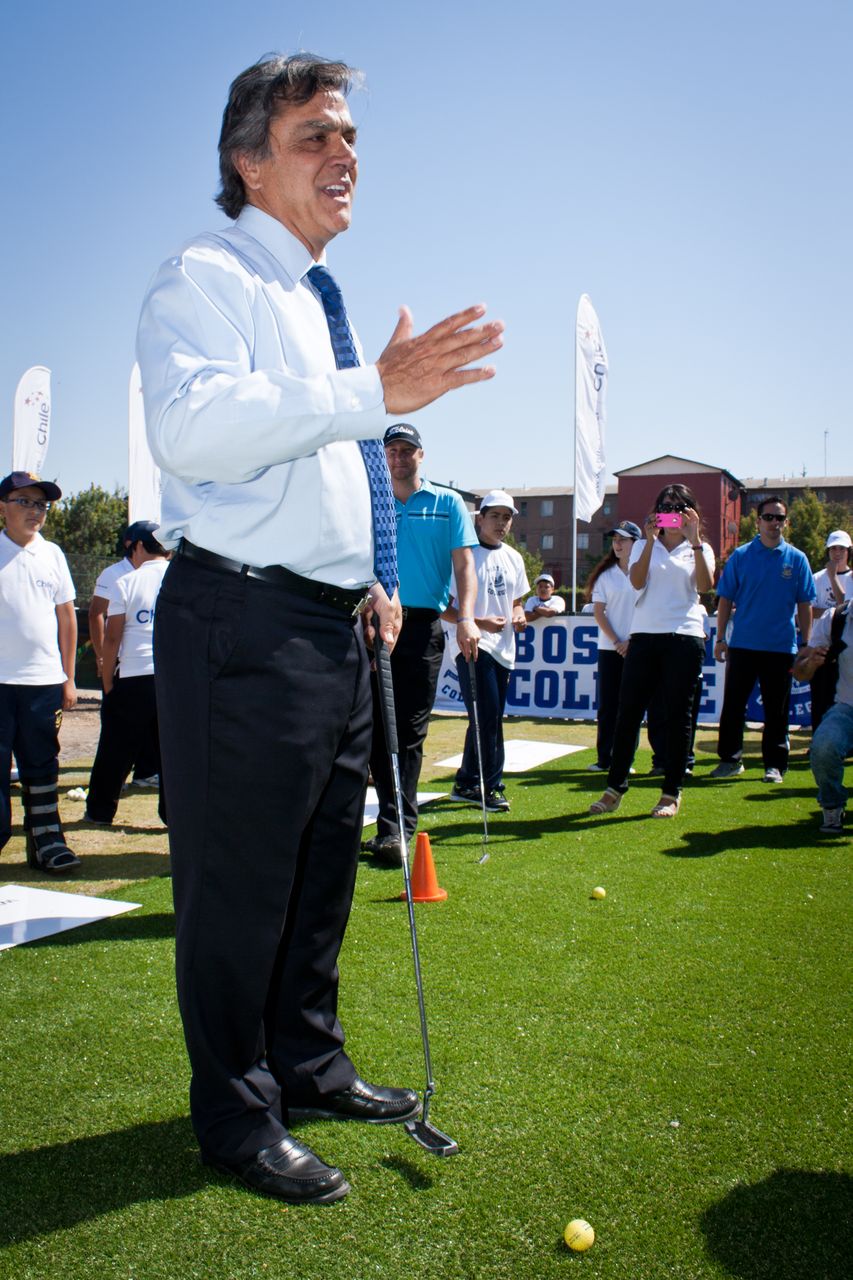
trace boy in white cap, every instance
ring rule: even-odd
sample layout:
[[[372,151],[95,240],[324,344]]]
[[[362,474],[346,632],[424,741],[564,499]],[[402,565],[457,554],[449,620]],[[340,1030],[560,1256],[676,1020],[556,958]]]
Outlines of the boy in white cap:
[[[565,614],[565,601],[561,596],[555,595],[555,582],[553,576],[547,573],[542,573],[534,580],[535,593],[524,602],[524,610],[526,619],[530,621],[540,618],[546,618]]]
[[[475,666],[486,809],[491,812],[507,811],[510,806],[504,794],[503,779],[504,754],[503,737],[503,717],[510,674],[515,662],[515,632],[524,630],[527,624],[521,600],[530,589],[522,557],[504,542],[517,511],[512,498],[505,490],[493,490],[483,497],[474,521],[480,544],[473,551],[478,586],[474,621],[480,632],[479,650]],[[479,807],[481,803],[478,760],[472,714],[472,700],[468,663],[452,639],[451,646],[469,719],[461,767],[457,773],[450,799]],[[459,622],[455,581],[451,587],[451,603],[443,615],[448,621]]]
[[[814,575],[817,596],[812,611],[815,619],[819,618],[826,610],[844,603],[845,598],[853,596],[853,572],[850,567],[851,549],[853,542],[849,533],[844,530],[835,530],[828,535],[825,544],[827,552],[827,567]]]

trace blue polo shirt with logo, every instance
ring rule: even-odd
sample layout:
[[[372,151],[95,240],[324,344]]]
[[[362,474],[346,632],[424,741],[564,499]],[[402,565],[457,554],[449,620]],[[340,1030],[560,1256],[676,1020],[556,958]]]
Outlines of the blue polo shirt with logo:
[[[444,610],[449,602],[453,549],[479,545],[471,516],[460,495],[454,490],[422,480],[420,487],[404,504],[395,498],[397,522],[397,548],[401,603],[406,607]]]
[[[733,625],[730,647],[795,654],[797,648],[795,613],[797,604],[815,601],[817,595],[814,580],[806,555],[782,539],[777,547],[769,548],[762,543],[760,535],[733,552],[726,564],[717,589],[717,595],[734,602]]]

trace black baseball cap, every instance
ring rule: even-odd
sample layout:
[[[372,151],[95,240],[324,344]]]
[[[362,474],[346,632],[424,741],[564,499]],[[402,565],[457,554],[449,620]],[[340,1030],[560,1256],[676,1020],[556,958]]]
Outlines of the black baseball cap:
[[[630,538],[634,540],[638,540],[642,538],[642,531],[635,523],[626,520],[621,522],[618,526],[607,531],[607,536],[617,535]]]
[[[5,500],[9,494],[16,490],[32,486],[40,487],[49,501],[56,501],[62,497],[61,489],[55,483],[43,480],[33,473],[22,471],[15,471],[5,477],[0,483],[0,500]]]
[[[387,446],[394,441],[399,440],[403,440],[419,449],[423,447],[420,435],[416,428],[406,423],[401,422],[393,425],[386,430],[383,440],[383,445]]]

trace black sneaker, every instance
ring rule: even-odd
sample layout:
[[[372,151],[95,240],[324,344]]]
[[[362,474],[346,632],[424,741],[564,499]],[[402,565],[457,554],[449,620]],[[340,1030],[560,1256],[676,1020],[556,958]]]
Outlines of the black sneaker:
[[[488,812],[505,812],[510,810],[510,804],[504,794],[504,788],[501,786],[495,788],[487,794],[485,807]]]
[[[477,807],[481,807],[481,799],[479,787],[466,787],[455,783],[450,794],[450,800],[454,802],[473,805]]]
[[[392,836],[375,837],[363,842],[361,846],[362,851],[372,854],[375,859],[385,865],[398,867],[402,865],[402,852],[399,837]]]

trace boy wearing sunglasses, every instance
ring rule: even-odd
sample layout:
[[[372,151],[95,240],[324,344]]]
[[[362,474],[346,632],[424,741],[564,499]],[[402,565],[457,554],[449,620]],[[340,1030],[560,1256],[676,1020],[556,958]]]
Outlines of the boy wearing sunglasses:
[[[0,481],[0,514],[5,526],[0,536],[0,849],[11,837],[10,768],[13,750],[17,761],[25,816],[28,865],[49,873],[65,873],[79,865],[79,859],[66,845],[58,813],[58,732],[63,713],[75,705],[77,696],[74,682],[77,630],[74,606],[75,591],[62,550],[40,537],[51,504],[62,496],[58,486],[27,472],[17,470]]]
[[[715,779],[729,779],[745,772],[742,761],[744,721],[747,703],[755,681],[759,682],[764,713],[762,748],[765,783],[781,783],[787,768],[789,749],[788,721],[793,656],[797,653],[797,626],[804,646],[808,644],[811,625],[811,606],[816,597],[815,582],[806,556],[782,537],[787,524],[787,504],[776,495],[763,499],[757,508],[759,533],[751,542],[736,549],[728,560],[718,586],[717,638],[714,650],[716,660],[727,662],[724,699],[719,728],[718,753],[721,762],[709,775]],[[731,639],[727,639],[727,630],[734,608]]]

